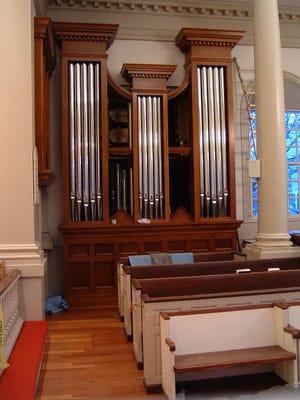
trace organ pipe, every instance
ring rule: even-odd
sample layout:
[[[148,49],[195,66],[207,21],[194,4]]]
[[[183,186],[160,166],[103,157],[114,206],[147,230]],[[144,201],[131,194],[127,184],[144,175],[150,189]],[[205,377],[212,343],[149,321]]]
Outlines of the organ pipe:
[[[70,145],[69,149],[70,155],[70,187],[71,221],[78,221],[100,220],[102,216],[101,170],[100,127],[100,102],[99,98],[100,84],[99,63],[86,63],[73,62],[69,64],[69,99],[70,121]]]
[[[163,203],[164,198],[163,187],[162,164],[161,113],[161,98],[157,96],[138,96],[138,138],[139,160],[139,188],[140,218],[163,218]]]
[[[202,217],[217,217],[227,215],[228,201],[229,193],[227,183],[227,147],[225,101],[224,67],[198,66],[197,71],[198,104],[199,120],[200,181],[200,191],[201,213]]]

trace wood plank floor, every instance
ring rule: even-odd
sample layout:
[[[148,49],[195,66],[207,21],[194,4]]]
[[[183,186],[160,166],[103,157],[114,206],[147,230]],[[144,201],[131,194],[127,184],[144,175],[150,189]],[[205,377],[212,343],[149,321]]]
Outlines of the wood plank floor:
[[[143,376],[143,371],[137,371],[131,343],[127,342],[123,328],[115,308],[104,309],[70,310],[56,315],[52,315],[48,318],[49,328],[46,354],[41,373],[38,400],[111,400],[115,399],[122,400],[162,400],[167,398],[163,395],[147,395],[144,389],[142,380],[137,380]]]

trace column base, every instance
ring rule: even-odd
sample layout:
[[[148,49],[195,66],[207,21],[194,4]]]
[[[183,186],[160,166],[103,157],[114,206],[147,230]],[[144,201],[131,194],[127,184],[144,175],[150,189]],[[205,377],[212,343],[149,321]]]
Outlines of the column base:
[[[248,244],[243,251],[247,254],[247,259],[260,259],[281,258],[296,257],[300,257],[300,246],[294,246],[290,240],[283,240],[283,237],[280,238],[278,237],[273,241],[264,237],[262,241],[260,237],[257,237],[258,240],[252,244]]]
[[[20,288],[19,296],[20,302],[20,309],[21,315],[24,320],[42,320],[45,316],[45,278],[47,274],[47,260],[44,255],[39,246],[35,244],[8,244],[6,245],[0,245],[0,259],[5,262],[5,267],[7,272],[13,269],[17,269],[21,271]]]

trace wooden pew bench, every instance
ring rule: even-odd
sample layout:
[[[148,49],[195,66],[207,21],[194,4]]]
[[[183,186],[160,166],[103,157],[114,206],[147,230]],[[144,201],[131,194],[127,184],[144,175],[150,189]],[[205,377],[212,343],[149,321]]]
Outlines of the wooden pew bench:
[[[123,311],[125,330],[128,340],[132,340],[133,330],[132,326],[135,321],[132,315],[132,306],[140,306],[132,301],[131,287],[133,279],[144,279],[183,276],[191,276],[217,274],[222,274],[235,273],[238,271],[265,271],[269,268],[289,269],[300,268],[300,258],[288,258],[286,259],[252,260],[253,261],[235,261],[231,260],[223,261],[196,262],[192,264],[157,265],[153,266],[131,266],[125,265],[121,267],[119,288],[119,304]],[[225,258],[228,253],[222,253]],[[139,365],[142,361],[139,359],[137,361]],[[198,254],[193,257],[201,257]],[[211,253],[215,255],[218,253]],[[210,256],[212,261],[212,254]]]
[[[126,282],[125,281],[124,267],[133,268],[150,268],[159,266],[163,266],[159,264],[154,265],[153,266],[150,253],[145,255],[137,255],[128,257],[120,260],[117,264],[117,271],[118,293],[118,305],[119,313],[121,320],[126,319],[126,306],[124,303],[124,291]],[[195,253],[169,253],[172,260],[172,264],[164,264],[164,266],[173,266],[177,264],[184,265],[190,264],[187,260],[197,263],[218,261],[233,260],[237,253],[232,251],[225,252],[215,252]],[[132,266],[130,262],[130,257],[131,259],[135,258],[137,260]],[[185,257],[183,256],[187,254],[188,256],[185,261],[183,261]],[[125,320],[125,324],[130,323],[130,319],[127,321]],[[143,264],[139,264],[139,260],[143,260]],[[127,332],[128,337],[133,334]]]
[[[285,325],[287,317],[286,310],[273,306],[255,306],[253,307],[242,307],[211,310],[201,310],[194,312],[161,313],[160,317],[162,360],[162,383],[163,389],[169,400],[176,400],[176,379],[184,380],[205,379],[209,377],[248,374],[252,372],[257,372],[257,367],[275,365],[275,372],[289,384],[298,382],[298,363],[296,359],[298,340],[291,337],[290,333],[285,330]]]
[[[161,361],[159,312],[186,311],[204,308],[211,309],[219,307],[228,307],[246,305],[268,304],[295,301],[300,301],[300,270],[294,270],[282,271],[256,272],[245,274],[235,274],[169,278],[133,280],[133,300],[142,304],[142,316],[139,333],[134,325],[133,345],[135,352],[141,348],[144,371],[144,382],[147,392],[160,391],[162,382],[161,369]],[[139,307],[133,309],[133,316]]]

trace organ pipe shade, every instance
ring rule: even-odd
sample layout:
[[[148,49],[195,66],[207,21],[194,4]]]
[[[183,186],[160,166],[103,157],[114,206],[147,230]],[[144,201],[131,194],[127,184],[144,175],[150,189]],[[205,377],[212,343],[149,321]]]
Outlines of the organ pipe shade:
[[[102,219],[101,164],[100,131],[100,64],[89,62],[69,62],[69,148],[70,170],[70,195],[71,221],[89,221]]]
[[[164,198],[163,170],[162,147],[161,96],[138,96],[138,141],[139,163],[139,199],[140,217],[152,219],[155,218],[163,218],[164,214],[164,206],[163,208]]]
[[[200,178],[200,191],[201,217],[215,217],[226,216],[228,213],[228,201],[229,195],[227,179],[228,174],[227,167],[227,143],[226,120],[225,97],[225,68],[213,66],[197,66],[198,109],[199,122]]]

